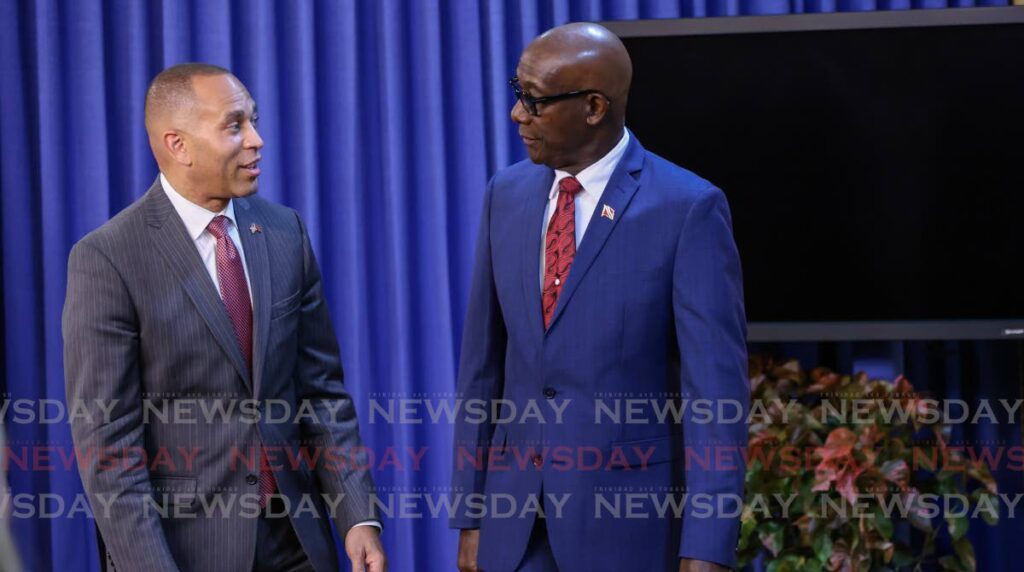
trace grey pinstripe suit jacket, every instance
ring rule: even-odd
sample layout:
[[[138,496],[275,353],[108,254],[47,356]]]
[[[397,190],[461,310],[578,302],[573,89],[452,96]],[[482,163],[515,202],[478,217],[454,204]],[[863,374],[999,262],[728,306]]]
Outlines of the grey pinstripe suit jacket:
[[[19,572],[21,568],[16,548],[10,534],[10,494],[3,467],[0,467],[0,572]],[[0,451],[5,447],[5,441],[3,424],[0,422]]]
[[[223,303],[193,243],[158,179],[143,197],[76,244],[69,257],[67,296],[63,314],[65,374],[68,403],[82,402],[92,418],[78,417],[71,421],[81,476],[110,558],[117,570],[251,570],[255,551],[259,442],[270,448],[279,491],[291,503],[293,527],[316,570],[337,570],[335,546],[328,519],[333,519],[341,535],[359,521],[377,518],[370,497],[374,486],[362,454],[357,465],[343,460],[361,445],[353,403],[343,384],[338,345],[322,295],[320,274],[303,225],[296,212],[255,197],[234,200],[235,214],[250,275],[254,313],[253,371],[250,375]],[[274,404],[269,415],[287,422],[270,422],[251,398]],[[317,451],[331,450],[334,463],[312,462]]]

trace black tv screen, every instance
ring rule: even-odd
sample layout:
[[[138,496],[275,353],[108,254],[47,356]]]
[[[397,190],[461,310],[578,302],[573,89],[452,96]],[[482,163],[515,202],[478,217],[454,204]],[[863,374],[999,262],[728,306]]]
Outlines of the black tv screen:
[[[1024,17],[1024,9],[913,11],[904,13],[745,18],[741,22],[685,21],[611,25],[623,38],[635,66],[626,123],[647,149],[694,171],[722,188],[729,200],[744,272],[746,307],[752,339],[993,338],[1024,335]]]

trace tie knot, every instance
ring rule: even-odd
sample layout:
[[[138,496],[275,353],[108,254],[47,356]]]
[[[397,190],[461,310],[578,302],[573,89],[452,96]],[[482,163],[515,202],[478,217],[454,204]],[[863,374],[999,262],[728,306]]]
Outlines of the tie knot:
[[[228,235],[229,225],[230,218],[222,215],[218,215],[208,225],[207,230],[218,239],[219,239]]]
[[[583,188],[579,181],[575,177],[566,177],[560,180],[558,184],[560,192],[568,193],[570,196],[574,196],[584,189]]]

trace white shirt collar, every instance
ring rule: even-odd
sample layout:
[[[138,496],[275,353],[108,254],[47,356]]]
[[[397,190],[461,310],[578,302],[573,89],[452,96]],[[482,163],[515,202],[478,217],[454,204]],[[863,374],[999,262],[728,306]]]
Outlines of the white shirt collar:
[[[160,181],[168,197],[185,226],[193,241],[197,240],[207,228],[211,221],[217,216],[223,215],[230,219],[233,225],[237,226],[233,205],[233,201],[229,200],[224,210],[220,212],[213,212],[190,201],[175,190],[162,172],[160,172]]]
[[[583,192],[595,194],[599,196],[607,185],[618,163],[624,154],[630,139],[629,130],[623,129],[624,133],[617,144],[603,157],[581,171],[575,176],[583,188]],[[573,176],[569,173],[561,170],[555,170],[555,182],[559,181],[563,178]],[[556,183],[549,193],[549,200],[555,199],[559,191]]]

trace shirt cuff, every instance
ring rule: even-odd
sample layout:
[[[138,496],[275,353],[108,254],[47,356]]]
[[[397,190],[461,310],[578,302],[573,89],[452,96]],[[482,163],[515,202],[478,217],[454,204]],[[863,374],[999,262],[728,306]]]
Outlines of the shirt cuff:
[[[367,520],[354,524],[352,528],[363,526],[370,526],[374,527],[378,529],[378,531],[382,531],[382,526],[380,522],[375,521],[371,520]]]

